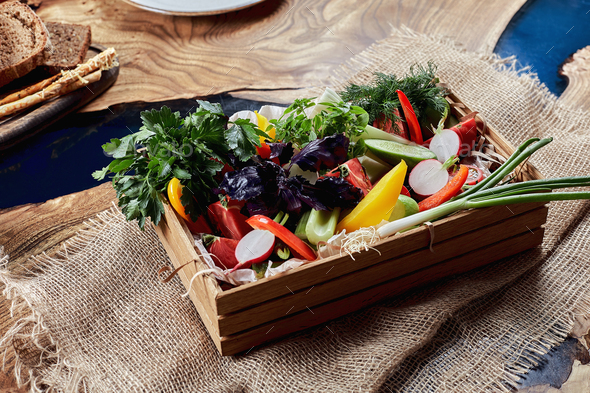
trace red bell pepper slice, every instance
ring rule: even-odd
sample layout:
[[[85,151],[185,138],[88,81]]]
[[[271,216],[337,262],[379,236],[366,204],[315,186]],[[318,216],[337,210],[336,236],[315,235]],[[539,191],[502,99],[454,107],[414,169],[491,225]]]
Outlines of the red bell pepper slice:
[[[396,90],[408,126],[410,132],[411,140],[420,145],[424,144],[423,143],[423,139],[421,129],[418,121],[414,111],[408,99],[404,93],[400,90]]]
[[[469,168],[464,165],[460,165],[460,168],[456,175],[440,190],[434,194],[419,203],[419,210],[420,212],[434,208],[449,200],[458,194],[461,190],[466,181],[469,174]]]
[[[283,241],[289,248],[296,258],[305,259],[309,261],[313,261],[317,259],[315,252],[305,243],[290,231],[283,226],[268,217],[261,215],[255,215],[247,219],[247,223],[255,229],[267,230]]]
[[[327,177],[341,177],[354,186],[358,188],[366,195],[373,187],[365,171],[357,157],[342,164],[324,175]]]
[[[402,186],[402,189],[400,193],[402,195],[404,195],[408,197],[411,197],[411,195],[408,189],[404,186]]]
[[[257,154],[263,159],[270,159],[271,151],[271,150],[270,146],[266,143],[262,143],[260,147],[256,147]],[[272,161],[278,165],[280,165],[280,161],[278,157],[275,157],[270,160]]]
[[[208,214],[211,222],[216,225],[218,230],[227,238],[232,239],[239,240],[253,229],[246,223],[247,217],[240,213],[241,208],[244,206],[244,202],[231,200],[226,196],[221,200],[208,206]]]

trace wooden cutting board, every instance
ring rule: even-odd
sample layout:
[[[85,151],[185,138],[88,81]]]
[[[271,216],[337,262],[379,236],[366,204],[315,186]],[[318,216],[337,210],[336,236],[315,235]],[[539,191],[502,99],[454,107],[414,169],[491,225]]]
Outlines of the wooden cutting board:
[[[36,134],[52,124],[90,102],[111,86],[117,79],[119,72],[119,65],[103,72],[100,80],[67,94],[45,102],[28,109],[4,120],[0,120],[0,150],[4,150],[11,147]],[[92,57],[106,49],[102,46],[97,44],[91,44],[87,56]]]

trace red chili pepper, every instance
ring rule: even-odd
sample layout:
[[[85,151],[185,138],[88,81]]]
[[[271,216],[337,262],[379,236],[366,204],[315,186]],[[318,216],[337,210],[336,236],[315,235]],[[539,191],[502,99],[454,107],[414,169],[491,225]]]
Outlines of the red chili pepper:
[[[392,119],[385,120],[385,116],[382,112],[379,117],[374,121],[373,126],[391,134],[400,136],[406,139],[410,140],[408,133],[407,125],[401,119],[396,122],[396,127],[393,127]],[[401,117],[399,111],[397,108],[392,111],[397,117]]]
[[[469,174],[469,168],[464,165],[460,165],[460,168],[456,175],[439,191],[422,201],[418,204],[420,212],[434,208],[449,200],[459,193],[466,181]]]
[[[408,99],[404,93],[400,90],[396,90],[409,129],[411,140],[420,145],[424,144],[423,143],[423,139],[421,129],[418,121],[414,111]]]
[[[305,243],[282,225],[263,215],[256,215],[247,219],[247,223],[255,229],[267,230],[283,241],[289,248],[295,257],[308,260],[309,261],[313,261],[317,259],[317,257],[312,249]]]
[[[244,202],[231,200],[226,196],[220,201],[211,204],[208,208],[208,214],[211,222],[216,225],[224,236],[231,239],[239,240],[253,229],[246,223],[247,217],[240,213],[241,208],[244,206]]]
[[[358,159],[354,158],[342,164],[324,175],[327,177],[341,177],[354,186],[358,188],[366,195],[373,187],[364,169]]]
[[[205,246],[208,252],[214,255],[212,258],[214,261],[215,265],[223,269],[230,269],[239,264],[235,256],[235,250],[238,244],[238,240],[219,237],[212,235],[204,235],[202,239]]]

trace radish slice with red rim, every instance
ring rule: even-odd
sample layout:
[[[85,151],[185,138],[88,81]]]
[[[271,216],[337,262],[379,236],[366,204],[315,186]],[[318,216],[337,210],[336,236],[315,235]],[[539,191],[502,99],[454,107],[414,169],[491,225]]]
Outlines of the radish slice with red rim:
[[[439,160],[430,159],[422,161],[415,166],[411,172],[408,179],[410,187],[419,198],[425,198],[437,192],[447,184],[449,180],[447,169]]]
[[[273,251],[275,242],[275,235],[266,230],[260,230],[256,229],[246,234],[239,242],[236,247],[235,252],[236,259],[239,263],[232,270],[232,272],[238,269],[242,269],[249,268],[252,264],[264,261],[269,258]]]

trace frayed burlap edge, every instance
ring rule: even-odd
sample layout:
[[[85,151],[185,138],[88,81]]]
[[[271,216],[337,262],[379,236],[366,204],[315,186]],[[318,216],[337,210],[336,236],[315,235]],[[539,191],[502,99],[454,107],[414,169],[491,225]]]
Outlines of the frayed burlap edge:
[[[62,391],[67,393],[72,392],[86,391],[86,385],[85,376],[78,371],[71,363],[58,342],[52,337],[50,328],[44,324],[44,315],[36,310],[18,284],[23,275],[22,273],[14,274],[9,267],[9,256],[0,251],[0,281],[4,286],[3,296],[12,301],[10,310],[11,316],[29,314],[17,320],[0,341],[0,353],[3,353],[3,370],[6,365],[6,357],[8,352],[12,352],[15,356],[14,373],[18,387],[29,386],[31,392],[39,393],[55,391],[56,382],[53,377],[67,375],[66,380],[60,383],[68,388]],[[50,256],[45,253],[31,257],[24,265],[27,271],[24,275],[29,279],[36,277],[55,266],[60,265],[73,254],[80,253],[114,221],[120,213],[117,207],[113,206],[85,222],[85,228],[78,231],[74,237],[64,242],[55,255]],[[38,364],[32,367],[24,362],[14,347],[14,341],[20,341],[31,347],[36,347],[38,354]],[[47,365],[48,372],[39,375],[38,371],[42,365]]]

